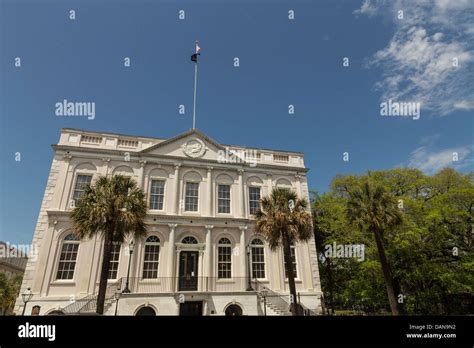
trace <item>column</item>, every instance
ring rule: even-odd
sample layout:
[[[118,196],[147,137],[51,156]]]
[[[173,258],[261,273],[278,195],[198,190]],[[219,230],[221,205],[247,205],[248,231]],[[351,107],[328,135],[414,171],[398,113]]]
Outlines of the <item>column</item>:
[[[267,195],[269,196],[271,193],[273,189],[272,178],[273,177],[269,174],[267,174],[267,191],[268,189]]]
[[[171,281],[173,285],[173,291],[178,291],[178,287],[179,281],[177,277],[179,276],[180,254],[180,252],[181,250],[177,248],[175,251],[176,253],[176,268],[172,271],[174,271],[173,277],[171,280]]]
[[[297,173],[295,176],[296,181],[296,185],[297,189],[296,189],[298,197],[302,198],[303,196],[301,188],[301,175]]]
[[[169,239],[168,243],[169,247],[168,254],[168,271],[167,273],[169,277],[175,277],[174,266],[175,253],[174,255],[175,247],[175,230],[177,226],[177,224],[168,224],[169,228]]]
[[[207,169],[207,173],[208,193],[208,197],[209,201],[208,208],[208,216],[214,216],[214,205],[213,192],[212,173],[213,167],[208,167]]]
[[[239,226],[240,232],[239,257],[240,255],[240,276],[246,279],[248,277],[247,264],[247,250],[245,240],[245,235],[247,228],[247,226],[243,225],[245,226]]]
[[[173,213],[174,215],[178,215],[180,203],[179,191],[179,169],[181,165],[177,162],[174,167],[175,167],[174,179],[173,190],[175,195],[175,199],[173,203]]]
[[[144,169],[147,162],[146,160],[139,160],[140,167],[139,172],[138,184],[140,188],[146,192],[147,191],[144,187]]]
[[[245,207],[245,189],[243,181],[243,175],[244,171],[243,169],[239,169],[238,172],[239,176],[238,180],[239,184],[240,196],[241,201],[240,208],[240,217],[244,217],[246,216]]]
[[[103,157],[105,158],[102,158],[103,166],[104,169],[102,175],[106,177],[108,176],[108,172],[111,159],[112,158],[107,157]]]
[[[204,276],[208,277],[212,277],[212,257],[211,236],[211,232],[214,227],[213,225],[205,225],[206,230],[205,247],[205,256],[206,254],[205,265]]]
[[[63,198],[67,199],[67,195],[69,191],[69,190],[66,189],[67,180],[70,172],[71,172],[71,167],[70,162],[72,158],[72,155],[66,154],[63,157],[64,161],[63,162],[63,168],[66,170],[61,170],[61,175],[58,179],[58,183],[62,183],[62,189],[60,193],[58,208],[63,211],[69,204],[69,202],[66,202],[65,206],[63,206]]]
[[[204,269],[203,270],[204,260],[205,251],[201,249],[199,251],[199,259],[198,274],[196,275],[198,278],[198,290],[201,291],[207,291],[206,288],[207,283],[206,282],[207,279],[203,277]]]

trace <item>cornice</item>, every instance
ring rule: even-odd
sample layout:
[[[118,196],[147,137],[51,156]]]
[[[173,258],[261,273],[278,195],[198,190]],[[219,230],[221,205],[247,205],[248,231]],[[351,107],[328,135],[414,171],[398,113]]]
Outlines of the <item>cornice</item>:
[[[226,169],[233,168],[237,170],[243,167],[247,170],[252,169],[252,171],[257,172],[259,168],[264,169],[268,169],[285,172],[301,172],[305,173],[309,171],[309,168],[288,166],[282,166],[266,164],[257,164],[257,166],[253,167],[249,164],[235,163],[228,163],[222,164],[215,160],[186,158],[177,156],[162,155],[145,153],[139,151],[111,149],[98,148],[80,147],[64,145],[52,145],[53,149],[58,152],[63,151],[68,152],[74,157],[79,157],[81,153],[96,154],[98,159],[102,159],[104,155],[115,155],[120,158],[119,161],[123,161],[123,153],[130,153],[130,162],[138,162],[141,160],[146,160],[150,162],[150,159],[158,159],[170,162],[168,163],[160,163],[165,164],[173,165],[178,161],[185,164],[190,163],[195,166],[201,163],[203,168],[207,168],[211,163],[215,169]],[[91,157],[83,156],[85,158],[89,158]]]

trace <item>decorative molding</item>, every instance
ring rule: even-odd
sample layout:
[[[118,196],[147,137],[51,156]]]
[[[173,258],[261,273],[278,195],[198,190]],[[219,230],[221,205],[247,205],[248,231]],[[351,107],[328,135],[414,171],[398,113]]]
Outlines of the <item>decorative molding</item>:
[[[205,143],[201,140],[197,138],[192,138],[182,145],[182,148],[185,155],[191,158],[198,158],[203,157],[207,150]]]
[[[184,160],[189,161],[196,161],[197,166],[201,167],[205,167],[211,164],[217,169],[222,170],[231,170],[230,166],[234,170],[235,166],[242,166],[242,164],[226,163],[220,163],[215,160],[200,158],[185,158],[178,156],[143,153],[139,151],[128,151],[131,157],[129,162],[138,162],[137,156],[146,157],[150,161],[158,160],[165,165],[171,165],[176,161],[180,161]],[[75,157],[79,157],[89,159],[100,158],[100,156],[105,154],[109,155],[116,156],[116,161],[123,161],[123,152],[115,149],[93,148],[64,145],[52,145],[52,148],[56,151],[75,151]],[[258,163],[260,164],[256,167],[251,168],[252,172],[265,174],[269,170],[274,171],[274,175],[288,175],[288,172],[293,172],[297,171],[308,172],[310,168],[290,166],[284,165],[286,166],[263,163]],[[85,154],[93,154],[90,156]]]

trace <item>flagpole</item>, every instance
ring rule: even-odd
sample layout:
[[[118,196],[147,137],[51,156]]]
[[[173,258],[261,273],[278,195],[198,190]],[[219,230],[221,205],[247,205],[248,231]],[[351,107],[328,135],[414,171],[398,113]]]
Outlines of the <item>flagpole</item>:
[[[196,105],[196,98],[197,80],[197,66],[198,64],[196,59],[195,66],[195,70],[194,87],[194,98],[193,115],[193,129],[195,129],[195,123]]]

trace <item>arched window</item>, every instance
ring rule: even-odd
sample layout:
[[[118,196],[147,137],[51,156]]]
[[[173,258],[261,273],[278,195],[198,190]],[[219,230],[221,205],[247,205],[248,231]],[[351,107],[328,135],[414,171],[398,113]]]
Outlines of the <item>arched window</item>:
[[[257,279],[265,279],[265,262],[264,247],[264,243],[259,239],[254,239],[251,243],[251,258],[252,278]]]
[[[156,279],[158,276],[159,254],[160,250],[160,239],[156,236],[152,235],[147,238],[145,242],[144,262],[143,269],[143,278],[148,279]]]
[[[121,244],[117,242],[113,242],[112,247],[109,265],[109,268],[108,279],[116,279],[117,277],[119,262],[121,246]]]
[[[294,277],[297,278],[298,276],[297,270],[296,253],[295,245],[293,244],[291,244],[290,248],[292,264]],[[285,261],[285,276],[286,280],[288,278],[287,269],[288,266]]]
[[[31,313],[32,316],[37,316],[41,313],[40,312],[41,307],[37,305],[36,305],[34,306],[33,307]]]
[[[242,308],[238,305],[234,304],[230,304],[225,310],[225,315],[228,316],[242,316],[243,314]]]
[[[146,306],[141,308],[136,312],[136,316],[155,316],[156,314],[155,310],[153,308]]]
[[[64,312],[59,310],[54,310],[49,313],[46,315],[64,315]]]
[[[232,252],[231,241],[227,238],[221,238],[218,242],[218,278],[220,279],[231,278]]]
[[[58,267],[56,279],[63,280],[68,280],[73,279],[76,262],[78,251],[79,245],[79,241],[74,234],[68,234],[63,240]]]
[[[182,239],[182,243],[185,244],[198,244],[198,242],[195,238],[191,236],[187,236]]]

